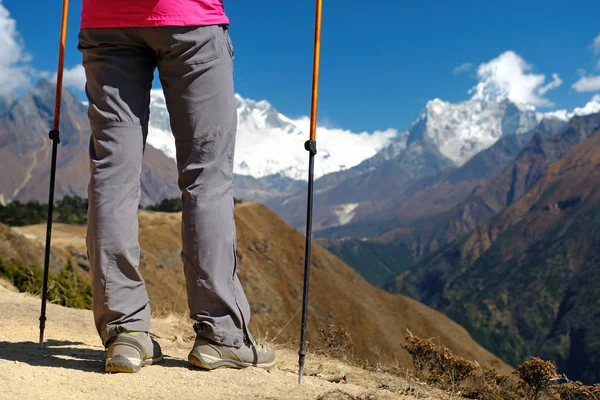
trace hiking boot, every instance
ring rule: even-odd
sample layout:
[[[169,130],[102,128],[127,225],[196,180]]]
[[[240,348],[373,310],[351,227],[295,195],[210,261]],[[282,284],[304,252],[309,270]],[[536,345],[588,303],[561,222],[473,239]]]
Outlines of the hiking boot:
[[[256,367],[268,370],[275,365],[275,351],[268,346],[262,344],[254,343],[244,340],[244,344],[238,348],[221,345],[201,337],[197,336],[192,350],[188,356],[188,361],[193,365],[201,368],[210,370],[221,367],[237,368]]]
[[[128,373],[138,372],[143,366],[155,364],[161,361],[163,357],[160,346],[157,342],[153,340],[147,332],[133,331],[124,331],[108,341],[108,351],[105,366],[105,371],[113,373],[117,372]]]

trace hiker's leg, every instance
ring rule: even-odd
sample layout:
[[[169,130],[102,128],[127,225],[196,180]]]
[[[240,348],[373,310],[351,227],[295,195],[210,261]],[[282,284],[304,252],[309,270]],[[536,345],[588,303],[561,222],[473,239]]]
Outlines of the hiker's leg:
[[[250,308],[236,273],[236,232],[233,209],[232,174],[237,121],[237,115],[233,84],[232,49],[227,32],[220,26],[163,28],[159,31],[147,30],[146,38],[158,55],[157,63],[176,143],[179,184],[183,194],[182,238],[183,242],[182,255],[186,277],[190,316],[198,322],[196,326],[200,334],[217,342],[230,346],[240,346],[245,336],[252,339],[246,328],[250,318]]]
[[[88,190],[89,207],[88,214],[87,246],[92,271],[93,285],[93,309],[96,326],[104,343],[121,330],[149,331],[150,305],[143,279],[138,270],[140,254],[138,239],[138,219],[137,214],[140,197],[140,178],[144,146],[148,128],[150,92],[155,66],[154,53],[137,38],[135,29],[93,29],[80,31],[79,44],[87,79],[86,91],[89,102],[89,118],[91,125],[91,135],[89,151],[91,174]]]

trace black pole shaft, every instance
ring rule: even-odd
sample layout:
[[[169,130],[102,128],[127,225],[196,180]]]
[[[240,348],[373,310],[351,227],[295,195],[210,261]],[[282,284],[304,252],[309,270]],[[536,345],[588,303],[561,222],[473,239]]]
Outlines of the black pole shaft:
[[[316,141],[310,140],[305,143],[305,147],[309,152],[308,198],[307,205],[306,237],[305,252],[304,279],[303,301],[302,308],[301,343],[299,353],[299,384],[303,383],[304,370],[306,350],[306,329],[308,309],[309,279],[311,256],[312,219],[313,205],[314,161],[316,153]]]
[[[50,254],[51,236],[53,217],[55,182],[57,155],[57,150],[59,142],[59,133],[57,129],[50,132],[50,138],[53,140],[49,194],[47,227],[44,268],[44,272],[42,293],[41,314],[39,319],[40,321],[40,333],[39,340],[40,348],[43,348],[43,341],[46,318],[46,303],[48,286],[49,268]]]

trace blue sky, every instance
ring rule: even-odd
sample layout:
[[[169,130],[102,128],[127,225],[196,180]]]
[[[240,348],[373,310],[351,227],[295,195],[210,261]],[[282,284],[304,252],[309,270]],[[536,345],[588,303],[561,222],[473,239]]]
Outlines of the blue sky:
[[[600,2],[589,0],[571,2],[554,0],[509,0],[486,2],[466,0],[453,1],[381,0],[324,0],[319,114],[320,120],[327,125],[349,129],[356,132],[390,128],[405,129],[429,99],[437,98],[455,102],[467,99],[469,90],[483,78],[476,73],[481,64],[496,60],[488,65],[501,67],[501,76],[491,78],[505,81],[518,98],[531,99],[543,110],[582,106],[600,91],[600,68],[600,37],[595,50],[593,43],[600,33]],[[291,118],[309,114],[315,2],[271,0],[253,1],[225,0],[225,6],[232,23],[231,34],[236,53],[235,70],[236,91],[243,96],[257,100],[265,99]],[[36,70],[54,72],[56,68],[61,6],[61,0],[0,0],[0,4],[16,22],[16,27],[21,39],[20,46],[31,56],[31,60],[23,59],[16,64],[30,66]],[[66,59],[66,66],[71,69],[82,61],[76,49],[81,0],[71,0]],[[472,66],[459,73],[454,69],[464,64]],[[508,51],[511,56],[498,57]]]

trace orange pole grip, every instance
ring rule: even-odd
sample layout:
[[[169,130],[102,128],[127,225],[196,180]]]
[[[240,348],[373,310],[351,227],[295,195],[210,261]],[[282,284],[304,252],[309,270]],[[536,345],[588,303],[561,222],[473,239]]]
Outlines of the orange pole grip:
[[[310,140],[316,141],[317,112],[318,94],[319,66],[320,62],[321,23],[322,17],[322,0],[317,0],[316,12],[315,33],[313,68],[312,99],[311,112]]]
[[[54,124],[53,126],[54,130],[58,130],[60,123],[60,115],[62,94],[62,90],[64,66],[64,57],[66,42],[67,23],[68,15],[68,6],[69,0],[63,0],[62,21],[60,39],[58,66],[56,88],[55,108],[54,117]]]

